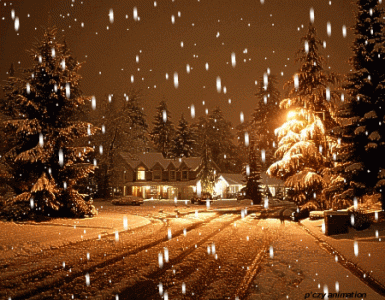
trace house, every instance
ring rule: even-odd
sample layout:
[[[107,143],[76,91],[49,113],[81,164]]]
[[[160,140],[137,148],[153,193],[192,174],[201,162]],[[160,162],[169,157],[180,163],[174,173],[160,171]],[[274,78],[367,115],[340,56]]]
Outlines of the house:
[[[222,173],[220,173],[219,176],[216,181],[214,189],[216,195],[217,195],[221,198],[234,198],[236,197],[236,193],[240,191],[245,185],[245,183],[244,178],[242,174]]]
[[[274,197],[279,194],[285,195],[286,193],[286,188],[284,184],[284,181],[281,180],[276,178],[272,178],[268,176],[265,172],[262,172],[261,175],[261,186],[264,191],[266,191],[266,189],[268,189],[273,197]]]
[[[113,175],[114,189],[114,195],[133,195],[148,199],[190,199],[200,188],[200,181],[197,177],[201,161],[201,157],[195,157],[175,159],[164,158],[161,153],[153,152],[145,152],[134,156],[128,153],[123,152],[115,157],[115,166]],[[246,184],[242,174],[219,173],[219,167],[214,163],[215,169],[218,175],[214,187],[214,196],[218,196],[221,198],[232,198],[236,197],[236,193],[242,189]],[[280,192],[285,192],[284,182],[277,179],[268,177],[265,173],[261,173],[263,190],[267,188],[273,196]]]
[[[246,186],[246,182],[244,177],[242,174],[220,173],[215,185],[214,189],[217,195],[218,195],[222,198],[232,198],[236,197],[236,193]],[[263,191],[269,190],[273,197],[281,193],[285,196],[286,189],[284,185],[284,181],[274,178],[270,178],[266,173],[262,172],[261,175],[261,187]]]
[[[115,158],[114,179],[115,185],[114,192],[123,195],[133,195],[145,198],[162,199],[190,199],[197,190],[198,186],[200,185],[200,181],[197,177],[199,170],[201,159],[200,157],[195,157],[175,159],[164,158],[161,153],[148,152],[140,154],[134,156],[128,153],[121,153]],[[214,163],[217,173],[220,169]]]

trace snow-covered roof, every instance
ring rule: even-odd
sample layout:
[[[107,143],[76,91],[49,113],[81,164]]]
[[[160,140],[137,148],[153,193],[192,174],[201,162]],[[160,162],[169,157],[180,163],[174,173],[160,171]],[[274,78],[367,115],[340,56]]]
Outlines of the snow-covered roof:
[[[230,185],[245,185],[244,178],[242,174],[225,173],[221,173],[218,175],[222,176],[225,181]]]
[[[222,176],[225,181],[230,185],[244,185],[246,184],[244,176],[241,174],[225,173],[221,173],[218,175]],[[274,178],[269,177],[266,173],[262,172],[261,175],[261,182],[263,185],[276,186],[282,186],[284,185],[284,181]]]
[[[284,185],[284,181],[282,181],[282,180],[270,177],[264,172],[261,173],[262,184],[272,186],[282,186]]]
[[[199,180],[200,179],[193,179],[195,180],[191,180],[185,181],[186,180],[180,181],[163,182],[161,181],[157,182],[153,181],[142,181],[126,182],[125,185],[130,186],[155,186],[159,185],[163,186],[167,185],[175,187],[182,186],[180,187],[187,186],[196,186],[196,185]]]
[[[134,156],[123,151],[120,155],[126,163],[130,165],[135,170],[141,163],[145,165],[148,169],[152,169],[158,162],[164,169],[168,169],[171,162],[177,170],[183,162],[188,168],[192,170],[196,170],[199,166],[201,161],[201,157],[193,157],[177,159],[168,159],[163,157],[162,153],[155,152],[141,153]]]

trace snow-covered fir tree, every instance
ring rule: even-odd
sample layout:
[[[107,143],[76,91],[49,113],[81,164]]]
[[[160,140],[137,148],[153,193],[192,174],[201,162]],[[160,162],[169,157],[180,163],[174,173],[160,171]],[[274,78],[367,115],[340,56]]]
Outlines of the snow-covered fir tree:
[[[279,108],[280,94],[276,87],[277,83],[276,76],[265,73],[263,77],[260,81],[264,83],[259,85],[258,92],[256,93],[257,101],[257,105],[252,115],[248,130],[250,142],[251,140],[254,146],[248,149],[251,150],[256,151],[255,156],[259,158],[261,162],[262,170],[266,171],[268,167],[274,162],[274,153],[276,149],[277,140],[274,131],[281,123],[280,118],[282,114]]]
[[[175,132],[175,138],[174,136],[173,146],[171,150],[171,157],[174,158],[189,157],[194,156],[194,152],[196,142],[196,138],[195,133],[193,128],[189,126],[189,125],[183,114],[182,114]]]
[[[159,104],[156,109],[156,113],[154,117],[154,121],[153,123],[154,127],[150,133],[150,138],[154,145],[154,147],[157,151],[162,153],[164,157],[170,157],[173,141],[175,131],[174,126],[171,120],[171,116],[168,110],[166,101],[162,100]]]
[[[385,126],[384,122],[385,110],[385,48],[383,11],[378,0],[358,0],[357,4],[356,23],[354,27],[355,39],[352,46],[353,54],[350,60],[352,70],[347,76],[347,83],[345,87],[347,95],[347,100],[338,112],[339,127],[332,130],[340,142],[337,147],[336,152],[337,165],[336,170],[338,175],[333,182],[328,192],[338,201],[348,200],[351,204],[353,197],[360,198],[364,195],[370,195],[374,193],[381,193],[382,208],[385,209]]]
[[[327,132],[336,124],[333,118],[334,110],[339,101],[338,93],[334,91],[334,87],[338,82],[337,76],[332,73],[326,73],[323,66],[324,58],[319,54],[318,47],[323,44],[317,37],[315,27],[310,22],[307,33],[300,41],[304,44],[297,53],[297,60],[302,65],[292,79],[285,85],[289,88],[288,97],[281,101],[280,107],[288,110],[288,121],[276,130],[279,139],[278,148],[275,154],[278,161],[271,165],[268,170],[269,175],[285,180],[285,186],[291,188],[295,203],[302,204],[308,202],[316,207],[324,207],[329,205],[321,192],[329,180],[328,172],[333,165],[331,155],[331,148],[334,142]]]
[[[93,172],[95,168],[92,162],[88,162],[88,156],[94,149],[90,147],[80,147],[74,146],[74,140],[93,134],[95,130],[92,124],[84,122],[78,120],[78,114],[87,101],[91,101],[91,97],[83,96],[80,87],[81,77],[78,72],[81,66],[71,55],[67,46],[56,39],[57,28],[49,28],[45,30],[43,38],[34,45],[33,49],[29,52],[33,62],[32,68],[24,71],[20,77],[9,77],[7,82],[3,88],[5,97],[0,104],[0,109],[8,118],[6,122],[6,137],[14,139],[13,144],[1,159],[7,168],[8,178],[7,184],[14,190],[16,196],[7,200],[2,208],[2,214],[10,218],[19,219],[41,215],[60,216],[74,216],[79,217],[96,213],[93,206],[84,200],[84,195],[79,193],[77,186]]]

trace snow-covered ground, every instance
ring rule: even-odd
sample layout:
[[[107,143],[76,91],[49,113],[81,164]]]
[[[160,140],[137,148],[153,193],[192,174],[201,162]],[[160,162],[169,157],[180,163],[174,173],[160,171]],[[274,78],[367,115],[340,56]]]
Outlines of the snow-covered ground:
[[[352,228],[348,228],[350,233],[330,236],[325,236],[322,232],[322,228],[323,220],[312,221],[308,219],[301,222],[305,226],[318,237],[328,243],[340,253],[348,260],[354,263],[384,285],[385,285],[385,223],[373,223],[370,228],[362,231],[358,231]]]
[[[366,293],[366,299],[379,299],[383,298],[348,270],[335,261],[335,257],[321,248],[318,241],[297,223],[287,221],[282,225],[278,219],[255,219],[240,212],[247,205],[250,211],[259,208],[248,205],[247,200],[239,203],[233,200],[216,201],[209,210],[203,205],[191,205],[181,201],[154,201],[145,201],[143,206],[114,206],[107,202],[94,202],[100,213],[93,219],[59,219],[37,224],[29,222],[22,224],[0,222],[0,245],[4,245],[0,254],[0,298],[18,295],[23,298],[40,299],[107,299],[141,299],[145,296],[154,299],[166,299],[166,294],[169,299],[236,299],[236,295],[248,300],[265,299],[306,299],[313,299],[316,293],[334,292],[347,293]],[[384,265],[383,241],[385,224],[378,224],[362,233],[351,232],[347,235],[325,237],[321,230],[322,221],[304,220],[303,225],[315,235],[332,246],[347,259],[356,263],[384,285]],[[358,257],[354,253],[354,241],[358,242]],[[159,256],[161,252],[164,267],[160,268]],[[167,247],[169,263],[166,258]]]

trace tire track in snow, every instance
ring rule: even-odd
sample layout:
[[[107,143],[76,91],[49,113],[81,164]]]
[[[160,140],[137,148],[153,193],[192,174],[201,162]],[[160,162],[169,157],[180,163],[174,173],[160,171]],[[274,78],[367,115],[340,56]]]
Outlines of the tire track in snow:
[[[60,286],[67,285],[74,281],[80,277],[84,277],[87,273],[91,275],[93,272],[112,265],[128,258],[128,257],[149,249],[169,240],[166,233],[163,238],[159,238],[154,241],[138,247],[132,250],[129,250],[114,256],[103,261],[86,267],[77,272],[73,272],[69,275],[64,274],[58,278],[50,278],[44,282],[34,287],[27,287],[27,289],[19,290],[16,294],[12,295],[12,300],[24,299],[48,292],[51,290],[58,289]],[[216,216],[197,222],[185,228],[189,231],[197,229],[207,223],[219,218],[222,215],[217,213]],[[173,239],[183,234],[183,230],[179,230],[173,234]],[[89,242],[90,240],[75,243],[79,245],[84,242]],[[44,268],[41,272],[47,271]],[[159,233],[150,235],[159,235]],[[115,234],[111,234],[107,236],[112,236]],[[128,230],[127,232],[136,230]],[[20,277],[16,280],[20,281]],[[71,245],[72,248],[75,245]]]
[[[119,294],[119,299],[130,299],[134,300],[145,299],[162,299],[157,289],[158,285],[157,282],[161,281],[164,291],[168,290],[170,299],[177,297],[177,299],[210,299],[205,297],[206,289],[217,288],[210,286],[224,275],[219,275],[221,269],[228,270],[230,266],[226,266],[228,260],[224,258],[218,260],[213,258],[208,260],[202,265],[202,259],[206,259],[203,255],[205,247],[191,248],[169,262],[167,270],[164,268],[145,276],[144,280],[122,290]],[[261,248],[250,259],[251,263],[247,270],[245,275],[240,276],[237,274],[237,280],[241,283],[230,287],[231,293],[243,297],[259,269],[259,265],[263,258],[269,245],[269,241],[265,240]],[[218,235],[229,234],[226,230],[233,227],[231,225],[242,218],[239,215],[221,226],[220,230],[216,230],[208,236],[198,242],[197,245],[201,246]],[[193,296],[179,294],[176,290],[179,285],[184,281],[183,278],[190,279],[189,288],[194,290]],[[180,270],[178,278],[173,279],[165,273],[172,271],[172,267]],[[185,260],[189,255],[192,265],[186,264]],[[191,275],[197,278],[191,283]],[[218,269],[218,264],[225,268]],[[253,226],[257,225],[252,220]],[[197,270],[198,275],[193,273]],[[214,298],[218,300],[223,298]],[[215,244],[219,243],[216,240]],[[173,282],[174,280],[178,283]]]
[[[130,286],[120,287],[119,298],[121,300],[161,299],[157,290],[158,284],[154,282],[157,280],[167,272],[171,270],[173,266],[177,265],[183,262],[183,260],[194,252],[201,249],[199,247],[231,225],[233,223],[242,218],[238,215],[231,218],[231,220],[223,222],[220,227],[215,229],[214,231],[198,241],[193,242],[198,246],[184,249],[182,253],[175,257],[170,259],[168,263],[164,263],[163,267],[149,274],[145,275],[144,280],[138,282]],[[117,289],[113,287],[110,291],[106,291],[105,294],[110,293],[111,299],[116,292],[113,292]]]
[[[262,249],[258,252],[253,261],[250,267],[239,286],[238,287],[234,297],[238,297],[240,300],[245,299],[247,291],[248,291],[252,283],[254,278],[260,269],[260,264],[264,257],[268,248],[268,243],[265,242],[265,244]]]

